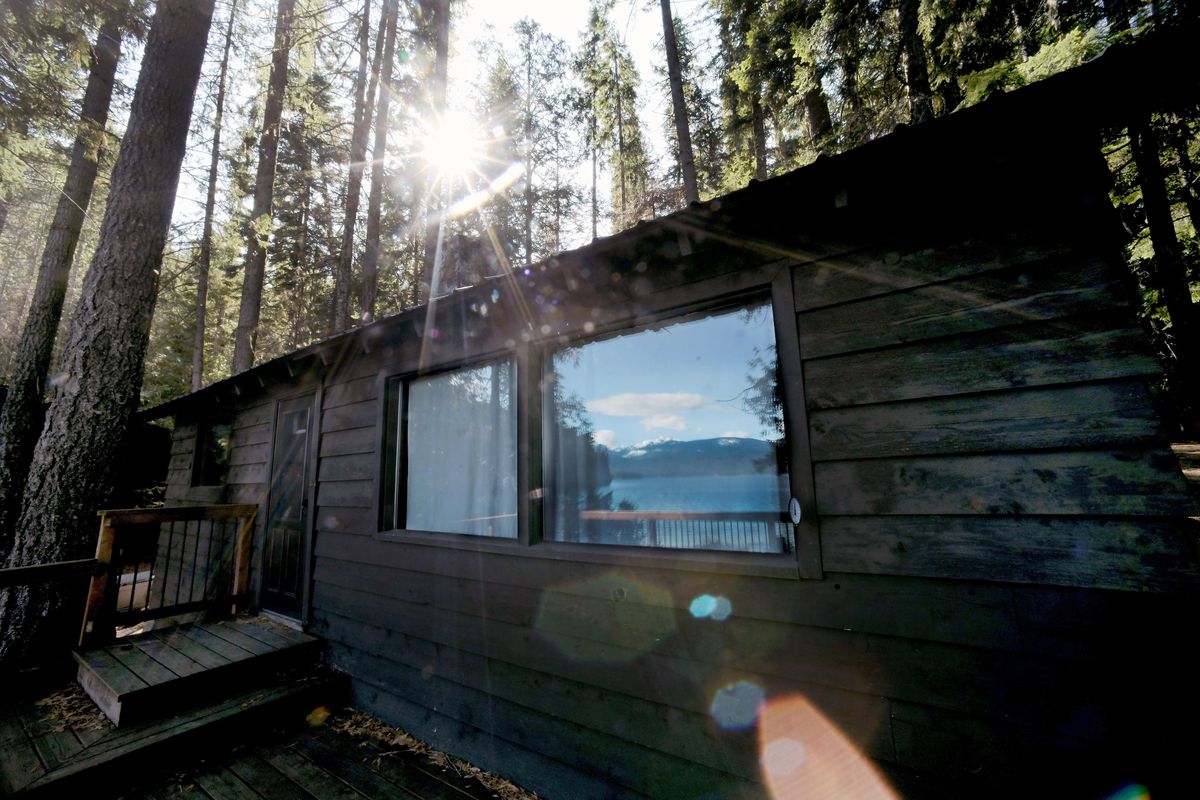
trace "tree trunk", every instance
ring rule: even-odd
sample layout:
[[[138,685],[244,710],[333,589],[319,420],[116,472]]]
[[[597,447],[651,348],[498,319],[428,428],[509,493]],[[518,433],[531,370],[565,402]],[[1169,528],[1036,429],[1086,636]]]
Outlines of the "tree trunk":
[[[68,171],[45,245],[33,297],[9,375],[7,397],[0,412],[0,558],[8,556],[13,544],[13,527],[20,513],[21,497],[35,445],[42,427],[44,390],[80,232],[85,219],[107,135],[105,131],[120,53],[121,21],[115,16],[105,22],[91,51],[90,69]]]
[[[436,120],[441,119],[446,109],[449,27],[449,0],[423,0],[423,5],[433,10],[436,33],[434,69],[431,94],[430,118]],[[436,256],[438,233],[440,225],[437,218],[436,205],[440,194],[435,187],[431,190],[426,192],[428,205],[426,210],[423,259],[424,259],[424,278],[432,284],[434,263]]]
[[[593,100],[591,122],[591,224],[593,241],[598,238],[598,193],[597,189],[598,181],[598,158],[596,137],[597,133],[597,123]]]
[[[8,198],[0,197],[0,234],[1,236],[6,225],[9,210],[9,203]]]
[[[760,181],[765,180],[768,175],[764,113],[758,95],[751,95],[751,112],[754,154],[755,158],[755,178]]]
[[[213,139],[211,148],[206,201],[202,233],[198,256],[197,313],[194,337],[191,387],[194,392],[203,385],[204,347],[206,328],[207,301],[212,244],[212,234],[220,156],[220,147],[228,66],[237,7],[237,0],[232,0],[226,30],[222,59],[220,63],[213,129]]]
[[[828,152],[829,139],[833,128],[833,123],[826,96],[819,83],[819,79],[814,76],[815,86],[803,95],[802,104],[804,110],[806,130],[809,138],[810,147],[818,153],[824,153]]]
[[[1176,234],[1165,177],[1161,164],[1159,143],[1152,119],[1148,118],[1130,127],[1130,141],[1154,254],[1151,264],[1151,278],[1156,288],[1161,292],[1170,318],[1177,369],[1175,393],[1182,420],[1190,435],[1200,434],[1200,373],[1197,369],[1197,360],[1200,356],[1200,322],[1197,318],[1196,305],[1192,302],[1184,252]]]
[[[337,265],[331,333],[335,333],[350,327],[349,304],[351,286],[354,239],[366,154],[366,145],[369,132],[373,91],[367,95],[367,74],[370,57],[369,22],[370,0],[364,0],[359,36],[359,64],[355,87],[355,106],[345,204],[345,213],[340,253]],[[381,57],[380,47],[376,47],[376,58]]]
[[[1189,153],[1190,132],[1187,120],[1176,116],[1169,126],[1170,139],[1176,154],[1176,169],[1179,182],[1179,192],[1194,230],[1200,232],[1200,195],[1197,191],[1197,174]]]
[[[691,203],[699,201],[696,173],[687,112],[684,98],[678,53],[670,7],[670,0],[660,0],[666,54],[677,138],[680,168],[683,181],[685,202]]]
[[[111,469],[138,401],[160,269],[188,134],[191,112],[213,9],[213,0],[159,0],[152,20],[126,130],[111,179],[108,203],[100,226],[99,243],[86,276],[63,355],[62,379],[34,453],[11,562],[16,566],[90,557],[95,549],[96,512],[110,488]],[[73,595],[54,585],[35,585],[9,590],[0,595],[0,659],[59,654],[78,632],[77,608],[66,603]]]
[[[238,323],[235,335],[235,346],[231,372],[235,374],[247,370],[253,365],[260,314],[267,253],[273,208],[273,193],[281,120],[286,87],[295,0],[279,0],[273,48],[273,54],[259,146],[259,157],[255,183],[254,198]]]
[[[903,66],[908,95],[911,124],[919,124],[933,119],[932,93],[925,50],[918,28],[918,16],[920,0],[900,0],[900,30]]]
[[[619,215],[613,214],[617,221],[615,227],[617,231],[624,229],[628,224],[628,213],[624,129],[624,119],[622,97],[622,88],[620,79],[618,58],[614,55],[613,73],[616,103],[617,125],[617,162],[619,173],[619,194],[620,206]]]
[[[386,151],[394,54],[398,15],[394,4],[385,1],[381,25],[386,31],[381,68],[374,145],[372,152],[372,176],[366,224],[366,238],[363,263],[363,283],[361,320],[364,325],[374,320],[377,290],[379,249],[381,236],[380,223],[383,179],[383,167]]]

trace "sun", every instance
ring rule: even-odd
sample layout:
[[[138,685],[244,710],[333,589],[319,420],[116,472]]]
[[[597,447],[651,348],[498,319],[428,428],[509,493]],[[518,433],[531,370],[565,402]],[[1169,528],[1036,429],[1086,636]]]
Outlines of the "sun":
[[[432,120],[422,136],[420,155],[429,170],[439,179],[463,179],[479,173],[481,165],[485,158],[485,143],[477,124],[470,116],[460,111],[450,110]]]

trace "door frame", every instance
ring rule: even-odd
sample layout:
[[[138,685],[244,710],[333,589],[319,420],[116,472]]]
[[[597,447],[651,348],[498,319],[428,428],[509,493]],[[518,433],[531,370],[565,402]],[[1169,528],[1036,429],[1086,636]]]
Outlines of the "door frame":
[[[271,429],[264,489],[259,507],[253,563],[254,567],[253,593],[255,609],[277,615],[286,619],[293,619],[303,627],[310,623],[311,593],[315,549],[316,491],[324,385],[322,381],[313,386],[299,387],[272,398]],[[300,612],[298,617],[290,617],[283,613],[265,609],[262,605],[263,573],[265,558],[265,544],[269,511],[271,507],[276,433],[278,428],[281,407],[284,403],[307,396],[312,395],[304,481],[304,491],[307,502],[307,512],[305,516],[301,561]]]

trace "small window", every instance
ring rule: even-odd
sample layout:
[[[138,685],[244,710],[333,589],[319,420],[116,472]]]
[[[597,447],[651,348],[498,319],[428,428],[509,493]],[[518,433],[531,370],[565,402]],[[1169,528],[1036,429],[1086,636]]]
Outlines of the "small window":
[[[387,432],[383,476],[382,529],[403,529],[510,538],[517,537],[517,459],[515,371],[513,360],[501,360],[417,378],[394,378],[389,381],[387,403]]]
[[[544,539],[666,548],[778,553],[794,551],[794,532],[785,515],[790,495],[772,310],[768,301],[735,308],[672,319],[641,330],[561,348],[548,355],[543,443],[544,475],[548,491]]]
[[[217,486],[226,484],[230,467],[231,441],[233,426],[231,421],[204,422],[199,426],[193,484],[197,486]]]

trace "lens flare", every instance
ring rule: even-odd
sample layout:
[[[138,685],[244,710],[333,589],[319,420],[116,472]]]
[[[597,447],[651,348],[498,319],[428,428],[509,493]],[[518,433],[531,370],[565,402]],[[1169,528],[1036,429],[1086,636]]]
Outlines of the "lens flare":
[[[755,724],[764,705],[766,694],[764,688],[751,681],[741,680],[721,688],[715,693],[710,708],[710,714],[716,723],[726,730],[740,730],[750,728]]]
[[[895,793],[871,763],[843,733],[804,697],[793,695],[776,699],[762,707],[759,728],[759,761],[772,800],[794,800],[817,797],[849,797],[858,800],[899,800]]]
[[[476,172],[484,157],[484,141],[475,123],[468,115],[456,110],[449,110],[429,124],[422,138],[420,154],[422,159],[437,176],[443,178],[462,178]]]

